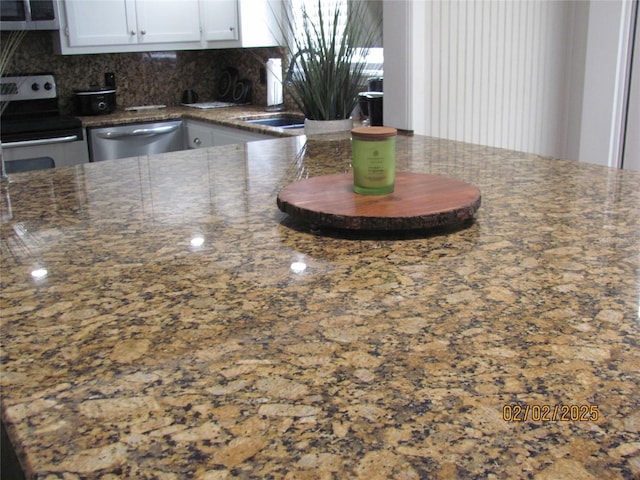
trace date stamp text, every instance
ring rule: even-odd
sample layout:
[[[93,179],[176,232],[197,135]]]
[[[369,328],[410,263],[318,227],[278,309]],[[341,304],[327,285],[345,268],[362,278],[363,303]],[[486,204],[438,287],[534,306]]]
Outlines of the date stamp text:
[[[539,404],[527,405],[513,404],[503,406],[503,420],[509,422],[528,422],[526,421],[540,422],[573,421],[589,421],[594,422],[598,420],[600,415],[597,405],[545,405]]]

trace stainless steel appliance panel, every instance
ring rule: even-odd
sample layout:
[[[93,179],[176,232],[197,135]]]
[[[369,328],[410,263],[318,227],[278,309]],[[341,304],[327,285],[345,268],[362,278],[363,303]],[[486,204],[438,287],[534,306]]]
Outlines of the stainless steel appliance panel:
[[[2,144],[3,158],[14,171],[20,171],[80,164],[88,162],[88,150],[81,119],[60,114],[55,76],[50,73],[34,75],[9,76],[0,78],[0,101],[5,102],[0,124],[0,140]],[[41,158],[50,158],[51,162],[33,161]]]
[[[9,162],[14,162],[29,161],[34,158],[49,157],[53,159],[54,163],[53,167],[61,167],[88,163],[89,159],[87,141],[82,136],[70,135],[71,136],[52,139],[46,139],[33,141],[2,143],[4,161]],[[16,171],[22,171],[22,168],[17,168]]]
[[[93,128],[88,130],[90,161],[94,162],[115,159],[177,151],[186,149],[182,120],[166,121],[125,125],[110,127]]]

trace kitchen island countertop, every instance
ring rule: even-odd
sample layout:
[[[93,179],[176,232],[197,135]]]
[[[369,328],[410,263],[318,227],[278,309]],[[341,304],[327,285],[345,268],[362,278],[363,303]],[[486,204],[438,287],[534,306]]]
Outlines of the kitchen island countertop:
[[[398,136],[398,170],[449,176],[478,186],[483,200],[473,222],[464,228],[388,235],[328,230],[316,233],[277,210],[275,198],[282,187],[304,177],[350,171],[350,144],[347,136],[307,138],[300,136],[17,174],[2,184],[0,297],[2,420],[29,479],[187,479],[265,478],[280,479],[411,479],[442,478],[628,479],[640,477],[640,173],[418,136]]]

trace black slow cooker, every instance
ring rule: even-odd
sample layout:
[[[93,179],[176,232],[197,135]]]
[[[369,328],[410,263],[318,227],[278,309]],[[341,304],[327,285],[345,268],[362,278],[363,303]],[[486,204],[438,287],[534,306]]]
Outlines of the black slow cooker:
[[[94,115],[107,114],[113,112],[116,107],[116,89],[109,87],[97,87],[84,90],[74,90],[75,115]]]

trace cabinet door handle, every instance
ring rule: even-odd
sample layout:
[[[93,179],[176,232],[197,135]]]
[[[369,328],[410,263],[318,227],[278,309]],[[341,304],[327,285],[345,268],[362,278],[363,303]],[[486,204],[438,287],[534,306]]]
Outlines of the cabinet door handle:
[[[200,137],[196,137],[195,139],[194,137],[193,143],[198,146],[200,146],[202,142],[201,141],[199,138]]]
[[[131,30],[130,33],[130,35],[134,36],[136,34],[135,30]]]
[[[145,35],[146,34],[146,30],[141,30],[141,35]]]

